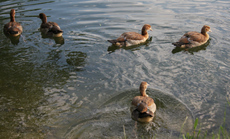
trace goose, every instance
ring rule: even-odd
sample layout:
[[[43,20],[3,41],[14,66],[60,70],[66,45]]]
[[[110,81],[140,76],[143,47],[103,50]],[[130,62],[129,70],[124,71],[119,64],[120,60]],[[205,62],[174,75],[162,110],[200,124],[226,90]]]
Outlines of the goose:
[[[21,23],[16,22],[15,19],[15,9],[11,9],[10,14],[10,19],[11,19],[9,23],[8,21],[8,23],[4,25],[4,32],[6,35],[15,36],[13,37],[18,36],[23,32],[23,29],[21,25],[19,24]]]
[[[209,26],[205,25],[204,25],[201,30],[201,33],[194,31],[188,32],[183,35],[178,41],[178,42],[171,43],[177,47],[184,48],[190,48],[199,46],[204,44],[209,40],[209,36],[208,32],[211,32],[211,30]]]
[[[143,81],[140,85],[140,96],[136,96],[132,99],[131,108],[130,106],[131,115],[132,119],[136,121],[142,122],[143,123],[147,123],[152,121],[154,117],[154,114],[156,110],[156,104],[155,104],[153,99],[146,94],[146,90],[149,84],[148,83]]]
[[[114,40],[108,40],[108,42],[112,43],[114,45],[121,47],[126,47],[134,45],[137,45],[145,42],[149,37],[149,35],[147,31],[151,30],[152,32],[152,29],[150,25],[149,24],[145,24],[142,28],[142,32],[141,34],[134,32],[126,32],[120,35],[121,36]]]
[[[44,13],[40,13],[39,16],[39,17],[42,21],[41,25],[40,26],[40,31],[46,35],[48,36],[55,37],[61,37],[63,33],[63,32],[57,23],[53,22],[47,22],[47,17]]]

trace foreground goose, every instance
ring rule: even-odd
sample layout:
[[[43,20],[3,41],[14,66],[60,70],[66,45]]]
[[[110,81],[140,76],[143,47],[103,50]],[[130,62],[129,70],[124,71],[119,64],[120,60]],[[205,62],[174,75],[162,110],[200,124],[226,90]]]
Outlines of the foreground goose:
[[[42,21],[40,28],[40,31],[46,35],[49,36],[54,37],[58,37],[62,36],[63,32],[57,23],[53,22],[47,22],[47,18],[45,14],[44,13],[40,13],[39,16],[39,17]]]
[[[146,31],[151,30],[152,32],[152,29],[150,25],[149,24],[145,24],[142,28],[142,32],[141,34],[134,32],[126,32],[120,35],[121,36],[114,40],[107,40],[114,45],[121,47],[123,46],[128,47],[128,46],[137,45],[141,43],[144,43],[149,37],[148,32]]]
[[[190,48],[202,45],[206,43],[209,39],[209,36],[207,32],[211,32],[211,30],[209,26],[205,25],[204,25],[201,30],[201,33],[193,31],[192,32],[188,32],[181,37],[178,41],[179,42],[171,43],[174,45],[181,48]]]
[[[15,19],[15,10],[13,9],[11,9],[10,16],[11,19],[10,22],[4,25],[4,32],[6,35],[15,36],[19,36],[23,31],[23,29],[21,25],[19,24],[21,23],[16,22]]]
[[[154,116],[154,112],[156,111],[156,106],[153,99],[149,97],[146,93],[146,90],[148,86],[148,83],[146,82],[142,82],[140,85],[140,96],[138,96],[134,97],[132,101],[130,110],[131,112],[131,116],[133,120],[145,123],[147,123],[153,120]]]

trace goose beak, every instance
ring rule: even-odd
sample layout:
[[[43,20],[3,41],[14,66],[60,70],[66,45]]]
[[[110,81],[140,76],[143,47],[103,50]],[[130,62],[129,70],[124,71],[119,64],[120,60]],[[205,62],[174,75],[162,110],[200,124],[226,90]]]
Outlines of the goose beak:
[[[152,31],[153,31],[151,27],[149,30]]]
[[[212,32],[211,28],[209,31],[210,32]]]

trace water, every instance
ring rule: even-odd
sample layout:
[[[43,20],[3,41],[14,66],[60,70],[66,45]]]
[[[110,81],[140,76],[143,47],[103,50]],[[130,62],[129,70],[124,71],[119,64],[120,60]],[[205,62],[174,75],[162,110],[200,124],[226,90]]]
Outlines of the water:
[[[134,0],[130,1],[100,0],[92,1],[88,0],[68,1],[59,0],[49,1],[23,1],[1,1],[0,16],[0,61],[1,65],[0,72],[0,118],[1,122],[0,129],[0,138],[124,138],[124,129],[128,138],[138,137],[143,138],[177,138],[181,133],[192,132],[193,123],[195,118],[199,119],[199,128],[204,131],[217,133],[223,123],[228,131],[230,126],[229,116],[230,112],[226,98],[230,99],[230,75],[229,44],[230,2],[226,0],[215,1],[205,0],[181,1],[177,0],[173,1],[164,0],[160,1],[145,0],[141,1]],[[155,101],[157,105],[156,116],[152,124],[136,124],[130,117],[129,107],[133,97],[139,94],[138,88],[141,81],[147,81],[150,85],[147,92]],[[176,49],[170,44],[177,40],[187,31],[199,31],[204,24],[210,25],[212,31],[209,42],[203,46],[188,50]],[[150,24],[154,30],[150,33],[150,38],[145,44],[128,48],[115,48],[106,40],[117,38],[122,32],[133,31],[139,32],[144,24]],[[48,21],[57,22],[64,31],[63,38],[57,39],[44,38],[39,31],[41,20],[37,17],[43,11],[48,17]],[[23,36],[12,41],[3,34],[3,25],[9,21],[9,13],[11,8],[16,9],[16,21],[21,23],[24,29]],[[186,121],[183,129],[181,130],[184,121]],[[227,121],[224,122],[224,112]]]

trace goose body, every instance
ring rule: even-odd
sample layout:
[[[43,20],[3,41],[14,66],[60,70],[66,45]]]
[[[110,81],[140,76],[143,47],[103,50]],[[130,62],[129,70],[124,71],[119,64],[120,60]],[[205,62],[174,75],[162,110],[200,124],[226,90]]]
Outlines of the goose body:
[[[149,97],[146,93],[146,90],[148,86],[147,82],[142,82],[140,85],[140,96],[137,96],[132,99],[131,108],[130,106],[131,115],[132,119],[136,121],[142,122],[143,123],[147,123],[152,121],[154,117],[154,114],[156,110],[156,106],[153,99]]]
[[[13,9],[11,9],[10,16],[11,19],[9,23],[8,21],[8,23],[4,25],[4,32],[6,35],[15,36],[19,36],[23,31],[23,29],[21,25],[19,24],[21,23],[16,22],[15,19],[15,10]]]
[[[150,25],[149,24],[145,24],[142,28],[142,32],[141,34],[134,32],[126,32],[120,35],[117,39],[113,40],[108,40],[108,42],[112,43],[114,45],[121,47],[126,47],[134,45],[137,45],[145,42],[149,37],[148,32],[146,31],[151,30],[152,32],[152,29]]]
[[[47,18],[45,14],[44,13],[40,13],[39,16],[39,17],[42,21],[41,25],[40,26],[40,31],[46,35],[49,36],[54,37],[58,37],[62,36],[63,32],[57,23],[53,22],[47,22]]]
[[[211,30],[209,26],[205,25],[202,28],[200,33],[198,32],[193,31],[185,33],[178,41],[178,42],[171,43],[174,45],[181,48],[190,48],[199,46],[204,44],[209,40],[209,36],[208,32],[211,32]]]

